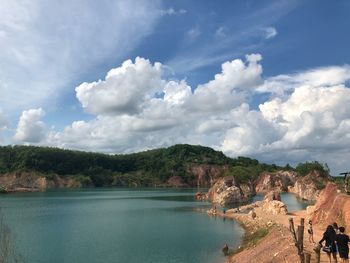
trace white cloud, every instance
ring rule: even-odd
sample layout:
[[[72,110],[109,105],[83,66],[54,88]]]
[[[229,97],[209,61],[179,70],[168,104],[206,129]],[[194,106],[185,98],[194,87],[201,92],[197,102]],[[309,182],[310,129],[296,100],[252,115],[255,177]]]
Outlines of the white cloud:
[[[95,119],[88,121],[76,121],[61,131],[52,131],[41,143],[69,148],[109,152],[130,152],[171,145],[177,143],[189,143],[207,145],[223,151],[231,156],[243,155],[257,158],[264,161],[284,163],[292,163],[316,159],[327,163],[336,171],[346,166],[346,161],[339,160],[339,155],[343,154],[343,160],[350,158],[348,150],[350,146],[350,108],[346,106],[350,100],[350,89],[345,85],[350,78],[349,65],[318,68],[301,72],[271,77],[265,80],[263,85],[261,59],[261,54],[246,55],[246,61],[237,59],[223,63],[221,71],[212,80],[193,89],[183,80],[179,81],[163,79],[162,74],[163,65],[138,57],[134,62],[128,60],[118,67],[109,71],[104,81],[82,84],[77,89],[77,96],[86,110],[95,114]],[[15,138],[19,140],[37,142],[44,138],[45,130],[41,120],[43,113],[39,110],[24,112],[19,122]],[[273,95],[253,110],[248,104],[252,97],[263,91]]]
[[[346,161],[350,156],[346,149],[350,148],[350,137],[349,133],[350,121],[350,108],[346,106],[350,98],[350,89],[340,82],[345,83],[350,77],[347,65],[340,67],[333,67],[319,68],[291,75],[278,76],[273,78],[274,86],[279,87],[287,86],[289,93],[275,96],[259,106],[260,111],[249,110],[247,105],[243,110],[234,110],[231,117],[236,120],[236,127],[228,130],[222,144],[222,149],[232,155],[246,155],[255,156],[262,160],[286,162],[297,162],[316,159],[330,164],[336,172],[346,168]],[[338,159],[341,152],[343,156],[342,161]]]
[[[164,10],[160,10],[160,12],[162,16],[167,15],[171,16],[174,15],[183,15],[187,13],[187,10],[183,9],[175,10],[175,9],[171,7],[171,8],[166,9]]]
[[[97,2],[92,0],[63,1],[55,2],[18,0],[20,1],[4,0],[0,3],[0,105],[5,112],[20,112],[25,108],[50,105],[61,93],[62,89],[70,88],[71,84],[82,75],[92,71],[92,67],[110,61],[115,61],[126,55],[144,36],[150,33],[156,21],[160,16],[157,11],[160,4],[159,1],[136,0],[131,2],[126,0],[116,1],[101,0]]]
[[[221,73],[216,75],[214,80],[202,85],[198,86],[194,93],[185,80],[178,81],[161,79],[163,66],[159,63],[151,64],[147,59],[137,58],[134,63],[130,60],[125,61],[121,66],[109,71],[105,80],[91,83],[84,83],[76,88],[77,97],[87,111],[96,114],[96,119],[88,122],[78,121],[69,126],[62,132],[51,132],[49,139],[51,144],[65,147],[83,149],[96,149],[111,152],[122,152],[142,149],[152,147],[159,147],[181,142],[204,143],[203,137],[214,143],[219,138],[217,133],[221,127],[230,127],[223,122],[227,120],[227,114],[232,108],[243,102],[246,95],[252,91],[252,87],[261,83],[260,75],[263,71],[259,62],[262,57],[258,54],[246,55],[246,62],[238,59],[223,64]],[[163,96],[154,96],[161,91],[163,92]],[[208,120],[208,114],[214,114],[212,118]],[[208,127],[213,123],[215,127]]]
[[[232,61],[223,63],[222,66],[222,71],[220,74],[216,74],[214,79],[205,84],[199,86],[194,92],[192,108],[200,110],[207,110],[211,111],[233,109],[231,108],[239,105],[244,102],[247,95],[250,91],[262,82],[261,78],[262,68],[260,64],[258,63],[262,58],[260,54],[252,54],[246,56],[246,62],[244,62],[240,59],[236,59]]]
[[[296,87],[305,86],[315,87],[326,86],[333,86],[345,83],[350,80],[350,65],[345,65],[343,66],[337,66],[321,67],[301,72],[288,75],[280,75],[269,78],[265,80],[263,85],[257,87],[257,92],[266,92],[275,94],[282,97],[287,93],[293,91]]]
[[[270,39],[274,37],[278,34],[277,30],[273,27],[267,27],[263,29],[265,36],[266,39]]]
[[[116,112],[121,113],[135,113],[139,112],[140,108],[149,95],[153,95],[157,91],[162,90],[162,81],[160,77],[161,73],[161,63],[156,63],[153,65],[147,60],[137,57],[134,64],[131,60],[125,61],[122,66],[109,71],[105,79],[106,80],[89,83],[83,83],[76,88],[76,94],[84,109],[91,113],[98,114],[112,114]]]
[[[170,81],[165,85],[164,90],[164,101],[168,102],[171,104],[179,105],[183,104],[189,99],[192,94],[190,85],[189,87],[183,79],[180,83],[174,81]]]
[[[40,108],[36,109],[32,109],[25,111],[23,111],[18,123],[16,133],[13,139],[18,142],[38,143],[44,140],[46,136],[45,129],[46,131],[46,126],[41,120],[46,113]]]

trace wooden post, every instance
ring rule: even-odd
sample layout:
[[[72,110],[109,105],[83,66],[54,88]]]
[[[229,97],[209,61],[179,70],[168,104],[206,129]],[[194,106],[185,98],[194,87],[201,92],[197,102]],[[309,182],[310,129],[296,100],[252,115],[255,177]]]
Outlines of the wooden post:
[[[293,236],[296,247],[297,245],[297,239],[294,226],[293,218],[289,218],[289,222],[290,230]]]
[[[300,249],[300,253],[303,254],[303,250],[304,246],[303,248],[304,231],[304,218],[301,218],[300,225],[299,227],[298,225],[298,241]]]
[[[311,261],[311,254],[309,253],[305,253],[305,263],[310,263]]]
[[[289,220],[290,230],[293,236],[295,242],[295,246],[296,246],[298,250],[298,254],[300,258],[300,262],[303,263],[305,263],[305,259],[303,242],[304,234],[304,218],[301,218],[300,226],[297,227],[297,232],[295,232],[293,218],[289,218]]]
[[[314,249],[316,256],[316,263],[320,263],[320,255],[321,247],[319,244],[318,246],[314,248]]]

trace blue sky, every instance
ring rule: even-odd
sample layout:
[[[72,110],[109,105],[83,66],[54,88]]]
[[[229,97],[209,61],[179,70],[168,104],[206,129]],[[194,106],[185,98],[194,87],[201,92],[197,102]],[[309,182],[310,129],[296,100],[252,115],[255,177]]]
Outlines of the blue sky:
[[[345,0],[333,1],[148,1],[15,1],[5,0],[0,3],[0,129],[0,144],[31,144],[114,153],[123,153],[168,146],[177,143],[189,143],[206,145],[222,151],[231,156],[243,155],[281,164],[317,159],[328,163],[334,174],[346,168],[350,139],[348,134],[350,112],[345,108],[349,98],[350,24],[350,2]]]

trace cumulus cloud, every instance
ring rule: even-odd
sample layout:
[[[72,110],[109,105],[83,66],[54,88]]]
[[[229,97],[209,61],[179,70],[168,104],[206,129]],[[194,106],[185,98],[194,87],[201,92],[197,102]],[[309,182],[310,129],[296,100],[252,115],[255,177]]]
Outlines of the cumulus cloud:
[[[198,86],[194,93],[192,105],[192,108],[200,110],[206,110],[210,111],[217,110],[226,110],[239,105],[244,101],[248,93],[262,82],[261,78],[262,70],[262,66],[258,63],[263,57],[259,54],[246,55],[246,63],[240,59],[236,59],[232,61],[223,63],[222,66],[222,71],[220,74],[216,74],[214,79],[205,84]]]
[[[273,78],[275,88],[286,85],[290,93],[272,98],[259,105],[259,111],[249,110],[247,105],[242,109],[232,111],[232,118],[239,120],[234,128],[227,130],[221,148],[232,155],[245,155],[256,156],[261,159],[272,161],[297,162],[317,159],[329,163],[331,167],[338,169],[345,168],[346,162],[350,155],[347,151],[350,145],[349,127],[350,123],[350,109],[346,105],[350,98],[350,89],[340,82],[345,83],[349,78],[348,65],[341,67],[331,67],[315,69],[291,75],[286,75]],[[344,155],[340,164],[339,156],[341,152]],[[324,74],[328,78],[323,78]]]
[[[159,63],[151,64],[149,60],[137,57],[134,63],[130,60],[125,61],[122,66],[111,70],[107,73],[105,80],[100,80],[96,82],[88,83],[83,83],[76,88],[76,94],[84,109],[91,113],[97,114],[120,113],[137,113],[148,95],[154,93],[162,89],[162,81],[160,77],[161,73],[161,64]]]
[[[83,83],[76,88],[76,95],[85,110],[96,115],[96,119],[87,122],[83,121],[74,122],[62,132],[51,131],[49,141],[55,145],[66,147],[84,149],[89,145],[90,149],[97,149],[110,152],[117,151],[122,152],[143,149],[148,147],[165,146],[175,143],[189,142],[194,143],[204,143],[203,138],[217,144],[218,132],[223,127],[229,127],[227,113],[234,107],[241,104],[248,93],[252,92],[254,86],[261,82],[262,67],[259,63],[262,55],[256,54],[246,55],[246,62],[238,59],[224,63],[222,67],[222,72],[216,75],[213,80],[196,88],[194,92],[185,80],[167,80],[162,78],[163,65],[159,63],[153,63],[143,58],[136,58],[135,62],[127,60],[119,67],[113,69],[108,72],[105,79],[90,83]],[[212,118],[208,119],[208,114],[215,113]]]
[[[215,75],[213,79],[194,88],[184,80],[165,79],[162,74],[163,65],[139,57],[135,61],[127,60],[121,66],[108,71],[105,80],[89,83],[83,83],[76,88],[77,97],[87,111],[96,115],[94,119],[87,121],[76,121],[61,131],[50,131],[46,138],[44,126],[40,120],[43,114],[41,109],[23,112],[19,122],[15,138],[22,141],[35,142],[69,148],[109,152],[130,152],[171,145],[177,143],[187,143],[207,145],[223,151],[230,156],[246,155],[263,161],[294,164],[301,161],[317,159],[329,163],[331,168],[340,169],[346,165],[346,161],[350,156],[348,149],[350,145],[350,108],[346,106],[350,99],[350,90],[346,85],[350,77],[349,65],[318,68],[296,73],[262,78],[261,54],[251,54],[246,56],[245,60],[237,59],[223,63],[221,72]],[[259,105],[248,105],[252,98],[262,92],[270,93],[272,95]],[[344,158],[339,159],[342,153]]]
[[[40,108],[37,109],[32,109],[25,111],[23,111],[18,123],[15,135],[14,140],[18,142],[35,143],[39,143],[45,139],[46,133],[45,134],[46,126],[41,120],[46,113]]]
[[[285,95],[285,93],[289,93],[297,87],[304,86],[306,85],[312,87],[329,86],[333,86],[345,83],[350,80],[350,67],[349,65],[337,66],[321,67],[305,71],[292,74],[284,75],[280,75],[271,77],[265,80],[263,84],[255,89],[259,92],[266,92],[270,93],[275,94],[281,97]]]

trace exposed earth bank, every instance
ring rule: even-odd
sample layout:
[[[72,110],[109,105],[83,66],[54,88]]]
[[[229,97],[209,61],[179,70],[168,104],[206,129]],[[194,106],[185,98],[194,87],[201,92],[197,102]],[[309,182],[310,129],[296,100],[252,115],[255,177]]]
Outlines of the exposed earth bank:
[[[300,219],[304,218],[306,223],[310,218],[313,223],[314,235],[314,239],[317,243],[321,238],[326,226],[336,221],[339,225],[345,226],[347,234],[349,234],[350,226],[350,196],[342,193],[337,189],[336,185],[332,183],[328,183],[326,187],[320,194],[315,205],[307,209],[291,213],[276,209],[272,203],[278,201],[269,199],[235,209],[227,210],[225,214],[217,210],[216,215],[237,220],[242,223],[246,230],[246,234],[251,240],[235,253],[227,258],[227,262],[246,263],[255,262],[259,263],[270,262],[299,262],[299,257],[289,227],[289,218],[293,218],[295,226],[300,225]],[[316,245],[308,241],[307,227],[304,228],[304,250],[311,254],[311,262],[315,262],[316,256],[314,249]],[[321,251],[321,262],[328,262],[327,255]],[[259,240],[255,240],[255,237],[260,235]],[[264,233],[261,237],[262,232]]]
[[[82,187],[81,183],[71,178],[62,178],[57,175],[52,175],[50,179],[43,175],[38,173],[24,172],[16,172],[12,173],[8,173],[0,176],[0,186],[3,192],[32,192],[41,191],[45,190],[49,188],[60,188],[67,187],[69,188]]]

